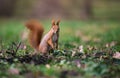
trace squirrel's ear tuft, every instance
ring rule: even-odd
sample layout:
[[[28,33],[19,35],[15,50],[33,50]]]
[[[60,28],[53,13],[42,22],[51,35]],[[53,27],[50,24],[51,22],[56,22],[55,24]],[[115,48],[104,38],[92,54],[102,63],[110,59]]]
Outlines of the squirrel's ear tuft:
[[[52,26],[55,25],[55,20],[52,20]]]
[[[60,18],[56,23],[56,25],[59,25],[60,21]]]

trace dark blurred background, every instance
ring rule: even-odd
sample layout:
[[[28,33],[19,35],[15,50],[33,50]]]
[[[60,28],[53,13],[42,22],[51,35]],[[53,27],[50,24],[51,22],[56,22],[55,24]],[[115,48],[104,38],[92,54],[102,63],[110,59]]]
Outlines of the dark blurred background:
[[[66,19],[120,19],[120,0],[0,0],[0,17],[2,18],[6,17],[5,18],[17,17],[18,18],[34,18],[47,19],[49,18],[58,17]]]

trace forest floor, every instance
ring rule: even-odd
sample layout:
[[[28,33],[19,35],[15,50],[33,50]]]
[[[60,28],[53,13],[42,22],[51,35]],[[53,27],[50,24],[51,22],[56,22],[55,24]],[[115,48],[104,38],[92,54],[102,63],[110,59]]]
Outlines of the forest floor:
[[[59,49],[52,52],[48,56],[38,55],[33,55],[31,54],[35,51],[29,46],[29,44],[26,39],[22,36],[25,35],[24,31],[27,31],[24,26],[25,20],[7,19],[1,19],[0,22],[0,78],[9,78],[7,77],[14,78],[114,78],[119,78],[120,76],[119,71],[120,73],[120,22],[112,20],[114,21],[109,20],[99,21],[92,20],[88,21],[71,20],[67,21],[66,20],[62,20],[60,24],[60,34],[59,45]],[[52,21],[48,20],[46,21],[42,21],[40,22],[44,25],[45,31],[45,33],[48,32],[51,26],[51,22]]]

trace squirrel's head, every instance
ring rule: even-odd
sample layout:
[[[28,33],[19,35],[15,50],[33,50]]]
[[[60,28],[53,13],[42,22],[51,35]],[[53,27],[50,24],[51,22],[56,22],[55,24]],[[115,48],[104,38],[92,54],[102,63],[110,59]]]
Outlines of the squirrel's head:
[[[53,21],[52,19],[52,28],[54,32],[55,33],[59,31],[59,26],[60,20],[59,20],[55,23],[54,19]]]

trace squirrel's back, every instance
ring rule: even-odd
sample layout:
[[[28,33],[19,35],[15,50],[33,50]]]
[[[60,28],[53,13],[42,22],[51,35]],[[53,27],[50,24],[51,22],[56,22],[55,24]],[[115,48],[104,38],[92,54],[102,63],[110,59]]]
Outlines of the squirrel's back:
[[[36,20],[31,20],[27,22],[26,22],[25,26],[30,30],[29,37],[29,41],[32,47],[38,50],[39,45],[41,41],[44,30],[43,26]]]

